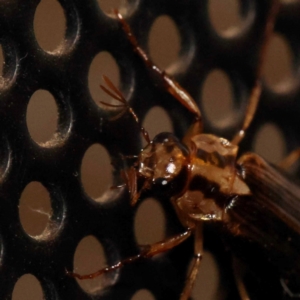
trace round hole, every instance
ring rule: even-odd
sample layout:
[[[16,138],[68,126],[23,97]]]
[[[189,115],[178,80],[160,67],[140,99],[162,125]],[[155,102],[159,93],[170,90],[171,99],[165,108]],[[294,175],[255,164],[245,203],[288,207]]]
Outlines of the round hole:
[[[102,199],[97,199],[106,191],[112,186],[112,167],[110,162],[110,158],[105,148],[99,144],[94,144],[86,151],[82,160],[81,169],[81,179],[83,187],[86,193],[92,198],[97,201]]]
[[[173,132],[173,128],[172,124],[171,119],[166,111],[162,108],[158,106],[153,106],[148,112],[142,124],[142,126],[146,129],[149,134],[151,140],[158,134],[162,132]],[[143,137],[142,141],[144,147],[147,143]]]
[[[33,181],[28,184],[23,191],[20,199],[19,206],[19,215],[22,226],[26,233],[31,236],[36,237],[40,236],[46,229],[52,214],[51,202],[49,193],[45,187],[39,182]]]
[[[137,211],[135,217],[134,227],[135,235],[138,244],[143,245],[148,244],[152,244],[159,241],[163,240],[165,237],[165,228],[166,224],[165,215],[161,205],[160,206],[159,202],[152,198],[148,198],[142,202]]]
[[[212,254],[208,252],[204,251],[203,256],[203,260],[202,260],[198,275],[196,279],[194,287],[192,293],[192,298],[195,300],[206,299],[208,300],[225,299],[227,295],[224,295],[224,290],[220,289],[219,282],[219,272],[217,264]]]
[[[59,46],[63,43],[65,35],[66,26],[66,22],[63,8],[61,6],[58,1],[50,0],[42,0],[37,7],[34,18],[34,30],[37,41],[41,48],[48,52],[52,51],[57,50]]]
[[[292,53],[288,43],[286,39],[282,35],[278,34],[273,34],[273,35],[268,46],[263,66],[263,75],[266,82],[269,87],[274,90],[278,92],[283,92],[289,90],[295,80],[293,73],[293,68]]]
[[[179,53],[180,49],[180,42],[181,44],[179,33],[177,27],[175,23],[169,16],[164,15],[157,18],[153,24],[150,31],[149,38],[149,47],[150,55],[154,63],[158,65],[160,68],[165,69],[173,63],[178,60]]]
[[[115,100],[109,95],[101,89],[99,85],[103,85],[107,87],[102,77],[103,75],[107,76],[114,85],[118,88],[120,81],[119,68],[116,61],[110,53],[103,51],[95,56],[91,64],[89,71],[88,79],[89,89],[92,97],[96,104],[105,109],[109,109],[111,108],[100,103],[100,101],[112,104],[121,104]]]
[[[132,300],[155,300],[155,298],[151,292],[149,290],[145,289],[140,289],[142,290],[139,290],[135,293],[131,299]]]
[[[272,163],[277,163],[282,160],[286,151],[285,144],[285,140],[284,136],[279,127],[271,123],[267,123],[260,128],[256,135],[254,142],[254,151]]]
[[[45,299],[45,297],[40,283],[36,277],[31,274],[26,274],[19,278],[14,287],[13,293],[12,296],[12,300],[25,300],[23,299],[40,300]]]
[[[237,34],[241,30],[243,23],[244,19],[241,13],[242,8],[242,4],[240,0],[209,0],[208,5],[208,12],[211,24],[215,30],[219,35],[229,37]]]
[[[54,138],[54,135],[57,129],[58,117],[57,105],[54,98],[48,91],[44,90],[37,90],[32,96],[28,104],[27,109],[26,118],[27,126],[29,133],[31,137],[34,141],[42,146],[47,146],[47,142]]]
[[[83,238],[78,245],[75,252],[74,257],[74,272],[75,272],[81,275],[90,274],[95,272],[101,269],[106,266],[106,259],[104,251],[102,246],[98,240],[94,236],[90,235]],[[77,278],[77,282],[82,289],[88,293],[98,293],[102,289],[112,284],[112,276],[107,274],[99,276],[93,279],[79,280]]]
[[[222,128],[229,125],[231,123],[234,112],[233,92],[230,80],[226,73],[221,70],[214,70],[208,74],[203,86],[202,93],[202,103],[204,114],[208,121],[212,123],[216,127]]]

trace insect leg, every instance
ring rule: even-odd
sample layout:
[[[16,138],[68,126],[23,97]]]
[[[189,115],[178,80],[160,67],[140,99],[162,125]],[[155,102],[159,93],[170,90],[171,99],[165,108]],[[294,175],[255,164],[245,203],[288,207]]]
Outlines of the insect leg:
[[[267,20],[266,25],[263,36],[263,41],[258,60],[258,67],[256,71],[256,79],[249,98],[249,103],[246,110],[246,113],[242,127],[234,137],[231,142],[236,145],[237,145],[241,142],[245,135],[246,131],[250,125],[252,121],[256,111],[260,97],[262,88],[261,75],[262,77],[262,68],[263,62],[265,58],[267,46],[274,28],[274,26],[278,12],[279,12],[280,4],[278,0],[274,0]]]
[[[115,117],[113,118],[115,119],[120,117],[128,110],[133,117],[136,122],[139,126],[142,134],[148,144],[151,142],[148,132],[142,126],[140,122],[138,117],[132,108],[128,105],[126,100],[120,90],[112,83],[108,77],[104,76],[103,77],[103,78],[108,87],[108,88],[102,85],[100,85],[101,89],[116,100],[120,102],[122,104],[116,105],[115,105],[100,101],[100,103],[101,103],[107,106],[114,107],[123,107],[124,109],[122,112]]]
[[[289,153],[288,156],[283,159],[278,165],[281,169],[286,170],[288,170],[300,157],[300,148],[298,148]]]
[[[180,300],[188,300],[190,296],[193,286],[197,276],[202,258],[203,248],[203,224],[204,223],[200,222],[196,224],[194,236],[195,241],[194,248],[194,255],[193,262],[190,273],[189,274],[186,280],[184,289],[181,295]]]
[[[280,282],[286,294],[291,298],[300,298],[300,294],[298,293],[296,293],[296,294],[291,291],[287,285],[284,279],[280,279]]]
[[[245,285],[242,278],[244,273],[240,265],[242,263],[235,257],[233,257],[232,261],[233,273],[236,284],[241,300],[250,300],[250,298]]]
[[[134,167],[131,167],[127,169],[121,171],[121,176],[125,182],[125,183],[130,194],[130,203],[133,207],[136,204],[142,192],[146,187],[145,184],[146,186],[147,181],[145,181],[145,182],[141,189],[138,192],[137,185],[137,178],[136,171]]]
[[[72,272],[66,271],[67,275],[81,280],[86,279],[92,279],[106,273],[108,273],[121,268],[123,266],[145,258],[150,258],[156,255],[167,251],[175,247],[187,239],[192,233],[191,229],[187,229],[186,231],[182,233],[165,240],[155,243],[151,245],[145,245],[141,246],[141,253],[123,260],[114,265],[106,267],[93,273],[84,275],[77,274]]]
[[[199,109],[195,101],[183,87],[177,82],[169,76],[166,73],[153,63],[149,57],[140,46],[129,25],[124,19],[122,15],[115,9],[115,14],[121,25],[124,31],[134,50],[140,57],[148,68],[156,78],[162,82],[165,89],[175,98],[191,112],[194,114],[196,123],[198,123],[196,127],[200,131],[196,133],[201,133],[203,128],[202,121],[202,117]]]

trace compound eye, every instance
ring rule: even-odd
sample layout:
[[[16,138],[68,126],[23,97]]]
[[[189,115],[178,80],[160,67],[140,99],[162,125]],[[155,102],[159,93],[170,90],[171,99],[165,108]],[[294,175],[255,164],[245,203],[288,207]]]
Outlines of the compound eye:
[[[156,144],[174,144],[179,143],[179,142],[178,138],[171,133],[163,132],[155,136],[154,140],[153,138],[153,143]]]

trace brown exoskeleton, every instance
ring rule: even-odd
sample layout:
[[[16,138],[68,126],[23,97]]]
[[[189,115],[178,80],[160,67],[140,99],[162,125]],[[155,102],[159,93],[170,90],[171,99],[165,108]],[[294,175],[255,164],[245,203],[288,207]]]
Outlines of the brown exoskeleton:
[[[243,235],[255,240],[256,236],[245,226],[238,226],[244,223],[238,209],[242,206],[241,199],[246,196],[258,195],[258,189],[249,185],[246,179],[248,171],[250,178],[252,168],[260,167],[262,171],[268,170],[271,175],[268,165],[255,154],[246,154],[237,161],[238,146],[251,122],[255,113],[261,90],[261,67],[267,41],[272,31],[279,5],[277,1],[274,1],[262,36],[263,42],[258,61],[257,79],[251,92],[249,102],[244,121],[241,128],[231,141],[209,134],[202,133],[202,121],[201,114],[193,98],[175,81],[153,64],[145,52],[141,49],[130,28],[120,13],[116,11],[116,15],[135,51],[141,58],[149,69],[163,84],[166,90],[195,115],[195,121],[186,134],[183,141],[179,141],[173,133],[160,133],[151,141],[147,132],[143,127],[140,128],[148,144],[141,151],[134,165],[123,173],[126,184],[131,196],[131,204],[135,205],[143,191],[150,189],[159,189],[171,195],[170,199],[182,224],[186,228],[184,232],[166,240],[144,247],[139,255],[121,261],[117,264],[88,275],[81,275],[74,273],[69,273],[70,275],[80,279],[92,278],[119,268],[124,265],[140,259],[150,257],[173,248],[194,234],[195,243],[193,264],[180,299],[185,300],[189,298],[202,259],[203,247],[202,226],[204,222],[220,222],[234,235]],[[132,108],[128,106],[124,96],[111,82],[108,78],[103,77],[108,87],[101,86],[103,90],[122,104],[111,106],[122,107],[130,112],[139,124],[139,120]],[[287,218],[273,205],[269,204],[269,210],[291,227],[296,223]],[[243,283],[237,278],[238,286],[242,297],[246,298]],[[257,214],[265,213],[255,206]],[[273,173],[273,178],[280,176]],[[268,197],[261,194],[261,198]],[[264,176],[260,180],[266,180]],[[268,185],[272,185],[271,179]],[[250,206],[246,202],[245,207]]]

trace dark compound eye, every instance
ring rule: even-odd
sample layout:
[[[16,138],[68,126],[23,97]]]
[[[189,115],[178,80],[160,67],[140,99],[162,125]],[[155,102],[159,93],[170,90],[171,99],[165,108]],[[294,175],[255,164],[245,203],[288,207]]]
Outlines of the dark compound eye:
[[[175,136],[171,133],[165,132],[161,132],[163,133],[160,133],[154,137],[153,141],[154,145],[156,143],[169,145],[168,144],[180,143],[180,142],[176,136]]]
[[[153,145],[157,145],[159,144],[163,145],[164,148],[167,153],[171,153],[175,147],[180,149],[184,155],[185,156],[187,156],[189,152],[185,145],[175,136],[174,135],[174,134],[166,132],[164,132],[155,136],[155,137],[153,140]]]

